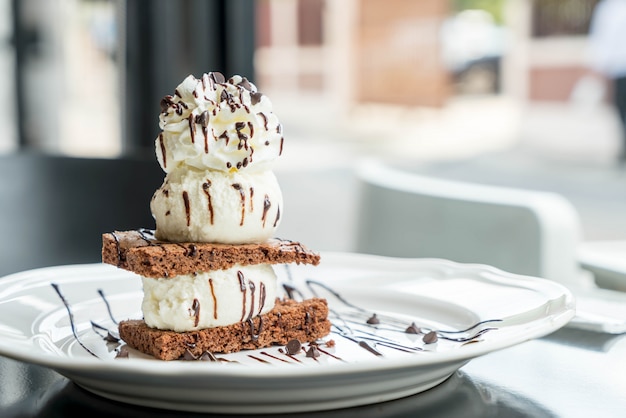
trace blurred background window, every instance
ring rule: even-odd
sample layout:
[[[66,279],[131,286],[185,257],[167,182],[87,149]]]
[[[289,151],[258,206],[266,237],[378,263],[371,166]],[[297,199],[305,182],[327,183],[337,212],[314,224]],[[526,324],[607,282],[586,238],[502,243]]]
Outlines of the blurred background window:
[[[599,0],[542,0],[536,2],[533,9],[532,26],[532,33],[534,37],[542,37],[564,35],[587,35],[592,13],[595,6]]]
[[[5,41],[0,48],[0,64],[3,76],[0,91],[7,105],[0,128],[0,152],[24,148],[65,155],[114,157],[121,154],[149,152],[158,131],[157,117],[160,98],[171,91],[185,76],[213,70],[244,74],[270,95],[291,137],[314,141],[339,137],[368,153],[382,134],[389,140],[421,146],[418,158],[451,158],[508,146],[523,132],[528,105],[559,104],[564,115],[579,80],[589,71],[586,54],[589,20],[597,0],[347,0],[338,2],[323,0],[178,0],[1,0],[0,35]],[[463,136],[462,150],[449,142]]]
[[[39,149],[47,152],[74,155],[95,155],[114,156],[121,150],[118,78],[116,56],[118,39],[116,10],[114,1],[87,1],[75,0],[57,1],[35,0],[15,0],[8,3],[13,26],[13,42],[15,53],[14,81],[6,77],[9,84],[15,87],[14,95],[17,106],[17,142],[19,146]]]
[[[277,162],[280,169],[323,170],[348,203],[349,180],[342,183],[332,176],[341,170],[345,179],[360,156],[374,156],[424,174],[562,193],[580,209],[588,239],[611,239],[626,236],[622,179],[609,173],[621,148],[622,128],[611,104],[612,86],[590,81],[588,26],[597,0],[27,0],[0,0],[0,65],[2,77],[0,95],[6,105],[0,116],[0,152],[32,150],[61,155],[110,158],[122,155],[145,154],[153,157],[161,98],[172,91],[189,73],[198,76],[208,71],[245,75],[270,97],[289,140],[289,157]],[[351,225],[353,207],[345,207],[343,218],[329,212],[338,226]],[[328,249],[350,250],[347,243],[328,242]]]
[[[8,151],[23,148],[64,155],[114,157],[123,153],[141,153],[151,147],[158,128],[159,103],[162,96],[172,93],[175,87],[187,74],[218,70],[228,73],[254,74],[252,59],[254,51],[254,18],[255,2],[243,0],[184,0],[175,2],[162,0],[0,0],[3,10],[0,33],[6,41],[0,53],[0,64],[5,70],[0,94],[16,106],[2,115],[7,121],[1,126],[8,131],[0,139],[0,149]]]

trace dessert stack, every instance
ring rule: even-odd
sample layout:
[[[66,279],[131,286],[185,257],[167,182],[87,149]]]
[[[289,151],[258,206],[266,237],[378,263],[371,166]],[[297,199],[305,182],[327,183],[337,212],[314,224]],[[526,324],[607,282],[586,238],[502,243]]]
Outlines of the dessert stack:
[[[176,89],[173,95],[165,96],[161,102],[160,124],[161,132],[155,142],[157,160],[166,174],[163,184],[154,194],[150,206],[156,222],[156,230],[117,231],[103,234],[102,261],[139,274],[143,283],[142,319],[130,319],[119,323],[120,338],[129,346],[163,360],[197,358],[208,353],[227,353],[279,344],[283,345],[294,338],[302,342],[312,342],[328,334],[330,328],[326,300],[318,298],[297,301],[283,297],[273,266],[286,263],[318,264],[321,257],[298,242],[273,238],[282,217],[283,201],[281,190],[271,166],[282,153],[284,140],[281,125],[273,112],[269,98],[257,91],[256,86],[245,78],[237,75],[226,80],[222,74],[213,71],[198,79],[190,75]]]

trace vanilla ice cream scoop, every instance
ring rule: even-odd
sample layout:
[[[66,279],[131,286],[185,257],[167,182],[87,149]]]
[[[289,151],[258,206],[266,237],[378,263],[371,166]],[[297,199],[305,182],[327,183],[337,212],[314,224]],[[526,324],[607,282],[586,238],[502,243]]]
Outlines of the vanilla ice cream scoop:
[[[174,95],[165,96],[161,102],[160,127],[162,131],[155,141],[156,154],[159,162],[164,171],[168,173],[183,165],[203,170],[234,171],[260,171],[270,169],[273,162],[282,152],[283,142],[282,127],[272,110],[272,105],[268,97],[258,92],[255,85],[243,77],[236,75],[227,80],[218,72],[204,74],[199,80],[190,74],[176,89]]]
[[[161,240],[177,242],[189,241],[233,244],[260,243],[272,237],[280,222],[283,199],[277,180],[271,170],[272,164],[282,152],[283,144],[282,127],[273,113],[270,100],[256,90],[256,86],[243,77],[236,75],[226,80],[222,74],[212,71],[198,79],[190,75],[177,87],[173,96],[165,96],[161,103],[160,126],[162,130],[155,143],[157,159],[167,175],[161,188],[156,191],[151,202],[151,209],[156,222],[156,237]]]
[[[253,317],[267,313],[274,307],[278,291],[276,275],[271,265],[261,263],[260,265],[244,266],[236,265],[229,269],[198,273],[194,275],[183,275],[170,278],[142,278],[144,294],[142,310],[146,324],[150,327],[181,332],[245,322]]]
[[[283,198],[277,179],[272,171],[249,173],[245,171],[227,172],[210,170],[184,169],[180,168],[169,173],[166,177],[162,186],[154,193],[151,203],[151,210],[156,222],[156,230],[155,234],[157,239],[175,242],[214,242],[230,244],[259,243],[273,237],[280,223],[283,204]]]

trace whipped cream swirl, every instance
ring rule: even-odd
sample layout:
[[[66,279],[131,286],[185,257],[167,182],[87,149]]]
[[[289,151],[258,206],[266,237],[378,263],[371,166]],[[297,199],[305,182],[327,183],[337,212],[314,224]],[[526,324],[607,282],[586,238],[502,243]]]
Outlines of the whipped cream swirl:
[[[197,79],[190,74],[176,89],[174,95],[165,96],[161,101],[160,126],[162,131],[155,141],[157,160],[166,174],[184,165],[203,170],[216,170],[230,172],[244,170],[248,172],[269,170],[277,157],[281,155],[283,146],[282,126],[272,111],[272,104],[268,97],[258,92],[256,86],[244,77],[236,75],[226,80],[220,72],[210,72]]]

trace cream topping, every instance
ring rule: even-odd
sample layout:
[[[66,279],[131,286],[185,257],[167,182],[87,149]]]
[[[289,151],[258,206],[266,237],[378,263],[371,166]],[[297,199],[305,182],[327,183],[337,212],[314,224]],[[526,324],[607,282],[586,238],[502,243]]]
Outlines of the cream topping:
[[[210,72],[197,79],[190,74],[176,89],[174,95],[165,96],[161,101],[160,126],[162,131],[156,139],[155,144],[157,158],[164,171],[168,173],[183,165],[203,170],[216,170],[230,172],[242,170],[251,171],[261,171],[271,169],[271,164],[282,153],[283,143],[282,126],[273,112],[271,102],[268,97],[257,91],[256,86],[244,77],[236,75],[227,80],[219,72]]]

